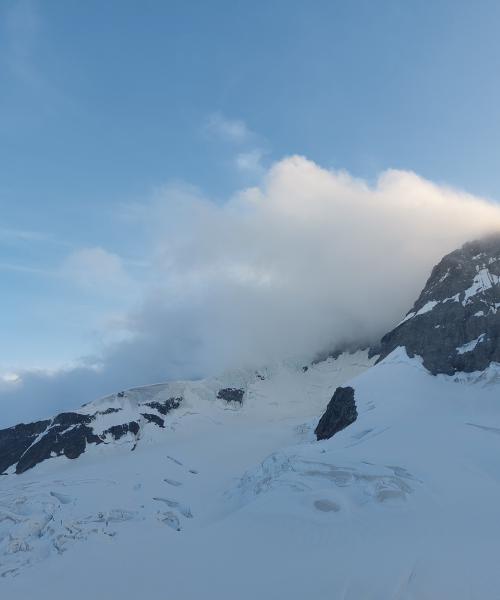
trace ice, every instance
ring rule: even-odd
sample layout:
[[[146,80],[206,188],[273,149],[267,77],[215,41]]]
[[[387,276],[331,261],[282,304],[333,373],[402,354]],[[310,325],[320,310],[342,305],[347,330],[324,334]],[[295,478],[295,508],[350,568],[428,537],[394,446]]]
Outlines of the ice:
[[[133,454],[120,446],[92,449],[76,460],[48,461],[21,475],[0,477],[0,597],[87,600],[88,595],[125,600],[168,596],[180,600],[207,598],[250,600],[300,600],[311,597],[373,600],[442,598],[496,600],[500,583],[497,563],[500,552],[500,442],[499,365],[493,365],[484,372],[449,377],[429,375],[418,358],[410,359],[402,347],[375,366],[361,353],[323,361],[302,372],[302,365],[269,365],[262,378],[239,375],[208,387],[200,382],[186,394],[186,404],[172,420],[175,428],[141,441]],[[329,440],[316,443],[313,431],[336,387],[349,381],[355,390],[358,420]],[[213,399],[216,386],[239,385],[244,378],[245,399],[240,411],[227,411]],[[116,399],[125,405],[126,397]]]
[[[68,504],[72,502],[72,498],[68,495],[52,491],[51,490],[50,495],[56,498],[60,503],[64,504]]]
[[[173,486],[177,487],[182,485],[182,482],[175,480],[167,478],[164,478],[163,481],[172,486]]]
[[[173,529],[177,531],[181,531],[181,528],[179,519],[175,513],[171,511],[166,512],[159,512],[157,516],[158,520]]]
[[[483,342],[486,336],[485,334],[481,334],[481,335],[474,339],[457,348],[457,353],[460,354],[464,354],[464,353],[473,351],[476,347],[479,344]]]
[[[161,497],[154,497],[153,500],[165,503],[168,507],[177,509],[184,517],[189,518],[194,518],[190,508],[188,506],[184,505],[177,501]]]

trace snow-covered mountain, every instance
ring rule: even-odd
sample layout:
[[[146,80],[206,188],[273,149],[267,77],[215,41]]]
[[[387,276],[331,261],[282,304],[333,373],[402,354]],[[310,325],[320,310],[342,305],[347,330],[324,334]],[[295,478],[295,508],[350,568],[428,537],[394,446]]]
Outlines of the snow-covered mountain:
[[[500,574],[496,564],[500,549],[500,373],[497,310],[500,306],[500,238],[488,238],[451,253],[436,266],[420,297],[402,323],[382,339],[378,355],[371,351],[346,352],[306,366],[302,362],[271,365],[257,371],[244,370],[197,382],[173,382],[124,391],[53,418],[0,431],[0,550],[0,591],[8,598],[53,598],[174,598],[178,600],[206,598],[277,599],[433,599],[498,598]]]
[[[498,234],[479,241],[469,243],[444,257],[434,268],[420,296],[399,326],[383,337],[379,350],[381,360],[399,346],[405,346],[409,356],[421,356],[425,367],[434,374],[442,373],[471,372],[486,369],[493,361],[500,362],[500,239]]]

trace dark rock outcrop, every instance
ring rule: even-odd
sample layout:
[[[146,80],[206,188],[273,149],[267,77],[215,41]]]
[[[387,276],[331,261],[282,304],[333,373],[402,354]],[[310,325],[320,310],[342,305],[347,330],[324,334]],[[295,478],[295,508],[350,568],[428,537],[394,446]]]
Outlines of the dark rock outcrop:
[[[409,357],[422,356],[424,366],[432,373],[452,374],[459,371],[468,372],[484,370],[492,362],[500,362],[500,235],[494,235],[478,241],[467,243],[461,248],[445,256],[434,268],[422,292],[411,310],[397,327],[383,337],[378,350],[381,360],[399,346],[405,347]]]
[[[154,401],[145,403],[144,406],[147,406],[156,410],[163,415],[167,415],[171,410],[178,409],[183,399],[182,397],[172,397],[162,402]]]
[[[19,459],[16,466],[16,473],[19,474],[52,457],[64,455],[68,458],[73,459],[77,458],[85,451],[87,443],[92,443],[97,444],[102,443],[102,439],[95,435],[90,427],[84,424],[77,424],[70,427],[63,425],[55,425],[50,427],[47,432],[26,451]]]
[[[99,411],[98,414],[103,415],[111,414],[119,412],[123,409],[119,408],[115,408],[111,407],[103,411]],[[119,394],[118,397],[120,397]]]
[[[129,433],[131,433],[136,436],[139,432],[140,428],[139,424],[135,421],[130,421],[130,422],[118,425],[113,426],[104,431],[103,436],[111,435],[116,441]]]
[[[68,412],[60,413],[51,420],[38,421],[30,424],[21,424],[0,431],[0,474],[13,467],[16,474],[23,473],[45,460],[63,455],[71,459],[75,459],[85,452],[88,444],[106,444],[120,439],[129,434],[137,441],[141,428],[147,424],[152,424],[164,429],[164,416],[181,405],[183,397],[171,397],[164,401],[137,402],[137,419],[124,422],[119,422],[120,407],[112,406],[92,413]],[[103,418],[109,419],[109,415],[113,415],[114,424],[104,429],[100,421]],[[121,392],[114,397],[121,400],[126,397],[125,392]]]
[[[21,457],[36,440],[40,434],[44,432],[50,423],[50,419],[43,421],[39,421],[28,424],[21,424],[0,431],[0,472],[2,473],[12,465],[17,463]]]
[[[227,403],[236,402],[240,404],[243,404],[244,391],[243,389],[235,388],[223,388],[218,391],[217,398],[225,400]]]
[[[148,422],[153,422],[161,428],[164,428],[164,419],[163,419],[157,415],[149,413],[141,413],[141,416],[145,418]]]
[[[329,439],[337,433],[356,421],[358,415],[354,398],[354,388],[349,387],[338,387],[331,399],[315,430],[317,440]]]

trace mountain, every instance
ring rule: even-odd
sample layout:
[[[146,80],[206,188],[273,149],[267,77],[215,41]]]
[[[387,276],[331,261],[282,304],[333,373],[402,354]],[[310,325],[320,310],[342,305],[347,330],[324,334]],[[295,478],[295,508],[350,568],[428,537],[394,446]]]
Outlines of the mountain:
[[[498,237],[467,244],[444,258],[434,269],[420,296],[402,323],[381,339],[380,356],[364,351],[336,354],[304,366],[300,361],[229,373],[198,382],[174,382],[124,391],[47,420],[0,431],[0,457],[5,475],[0,478],[0,590],[6,597],[84,600],[89,596],[129,599],[168,597],[184,600],[203,598],[285,600],[340,598],[350,600],[497,598],[500,581],[497,558],[500,552],[500,437],[499,366],[496,330],[497,261],[500,257]]]
[[[424,365],[432,374],[481,371],[493,362],[500,362],[500,235],[495,235],[468,244],[444,257],[434,268],[422,292],[412,308],[398,326],[382,338],[378,351],[382,360],[399,346],[405,347],[409,356],[421,356]]]
[[[153,385],[120,392],[84,406],[77,411],[60,413],[53,418],[26,424],[20,424],[0,431],[0,472],[13,472],[20,474],[47,460],[62,456],[71,459],[76,459],[92,445],[125,444],[131,444],[133,450],[148,427],[164,429],[166,416],[183,405],[186,394],[204,393],[208,396],[212,395],[219,400],[228,405],[243,403],[244,389],[231,387],[217,389],[216,381],[201,386],[195,383],[179,382]]]

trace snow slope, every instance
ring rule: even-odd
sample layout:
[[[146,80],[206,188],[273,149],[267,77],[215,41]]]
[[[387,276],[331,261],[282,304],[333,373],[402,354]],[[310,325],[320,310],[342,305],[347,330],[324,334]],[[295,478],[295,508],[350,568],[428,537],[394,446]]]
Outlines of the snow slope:
[[[278,365],[258,377],[246,379],[246,398],[241,407],[197,397],[166,417],[166,430],[150,428],[150,439],[142,439],[133,452],[124,444],[94,446],[75,461],[58,456],[21,475],[10,475],[0,478],[0,591],[2,597],[67,599],[100,598],[251,599],[432,599],[499,598],[500,578],[496,560],[500,552],[500,409],[498,401],[499,365],[493,364],[484,373],[430,376],[417,358],[411,359],[400,348],[371,369],[366,354],[345,355],[310,367],[305,373],[298,365]],[[359,419],[329,440],[316,442],[312,431],[337,386],[348,381],[354,387]]]

